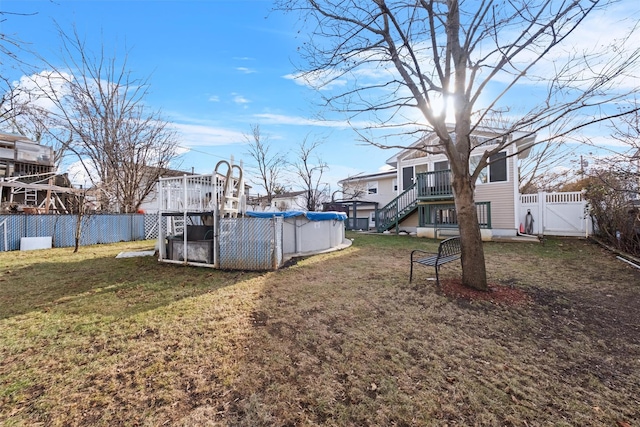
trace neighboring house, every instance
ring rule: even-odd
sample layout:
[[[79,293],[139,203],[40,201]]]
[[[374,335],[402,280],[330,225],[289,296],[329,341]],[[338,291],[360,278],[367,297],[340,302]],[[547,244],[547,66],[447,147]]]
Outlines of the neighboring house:
[[[0,132],[0,177],[7,178],[21,176],[28,176],[49,173],[54,171],[54,154],[52,148],[30,140],[22,135]]]
[[[69,194],[74,192],[66,175],[55,175],[54,151],[50,146],[42,145],[30,140],[22,135],[0,132],[0,199],[3,210],[16,212],[21,211],[28,212],[53,211],[66,211],[69,203],[67,199]]]
[[[440,237],[458,234],[456,213],[452,191],[449,164],[444,154],[433,155],[413,149],[421,145],[437,144],[437,136],[429,135],[388,159],[387,164],[394,168],[393,171],[352,177],[340,181],[346,200],[342,201],[347,206],[351,200],[363,199],[380,203],[378,207],[362,206],[358,208],[358,218],[369,217],[369,225],[381,232],[396,227],[426,237]],[[535,137],[524,133],[513,133],[509,137],[514,142],[494,156],[492,163],[483,171],[478,179],[475,198],[481,230],[484,239],[503,236],[514,236],[518,233],[521,215],[518,211],[520,204],[518,168],[518,161],[528,155],[528,147],[533,144]],[[494,148],[488,143],[498,132],[487,130],[474,133],[474,138],[483,146],[471,153],[471,169],[484,150]]]
[[[138,209],[138,212],[141,213],[156,214],[159,210],[159,204],[157,188],[156,188],[145,197],[142,201]],[[162,175],[163,178],[178,177],[186,175],[189,176],[195,174],[192,172],[188,172],[177,170],[167,169]]]
[[[294,210],[299,211],[306,211],[306,191],[294,191],[292,192],[285,192],[273,195],[270,204],[267,200],[267,196],[249,196],[247,202],[247,209],[251,211],[260,212],[273,212],[290,211]]]
[[[384,206],[398,195],[398,184],[397,173],[395,169],[391,169],[386,171],[369,174],[361,174],[339,181],[338,184],[342,187],[343,199],[336,202],[341,204],[349,217],[347,224],[354,229],[367,229],[376,228],[376,213],[379,208]]]
[[[268,201],[266,196],[256,195],[258,196],[247,196],[247,210],[257,212],[270,212],[293,211],[307,211],[307,190],[302,191],[297,191],[285,192],[273,195],[270,204]],[[318,192],[317,200],[322,200],[322,194]],[[321,206],[317,206],[316,210],[320,210]]]
[[[294,191],[292,192],[285,192],[278,194],[274,195],[271,202],[271,211],[307,210],[306,207],[306,191]]]

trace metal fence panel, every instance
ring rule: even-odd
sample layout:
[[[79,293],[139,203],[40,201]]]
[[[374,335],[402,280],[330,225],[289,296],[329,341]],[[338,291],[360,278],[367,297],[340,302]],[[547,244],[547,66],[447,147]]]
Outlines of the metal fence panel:
[[[282,261],[282,233],[283,223],[282,218],[225,218],[220,220],[219,253],[219,266],[223,269],[254,270],[272,270],[278,268]]]
[[[3,234],[2,239],[0,239],[0,243],[3,251],[15,250],[19,249],[21,237],[31,237],[26,234],[26,216],[22,215],[0,215],[0,224],[2,224],[0,230]]]
[[[77,221],[77,215],[34,215],[14,214],[12,215],[0,215],[0,250],[4,251],[19,250],[21,237],[39,237],[52,236],[53,247],[71,247],[75,245],[75,233]],[[145,240],[145,220],[144,215],[136,214],[96,214],[83,216],[81,245],[89,245],[101,243],[113,243],[121,241]]]

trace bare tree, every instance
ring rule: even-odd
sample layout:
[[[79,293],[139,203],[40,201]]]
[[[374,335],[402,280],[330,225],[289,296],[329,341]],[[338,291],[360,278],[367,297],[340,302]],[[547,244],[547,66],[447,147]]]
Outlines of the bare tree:
[[[322,89],[327,103],[338,111],[345,112],[353,123],[371,121],[372,125],[357,129],[365,141],[383,148],[406,148],[424,134],[436,134],[437,142],[414,148],[432,154],[444,154],[449,162],[462,246],[462,281],[468,287],[487,290],[486,266],[474,199],[475,181],[494,155],[519,142],[513,135],[545,135],[537,141],[544,142],[617,114],[625,114],[631,111],[613,112],[607,107],[628,95],[634,89],[621,90],[618,83],[632,73],[639,56],[636,28],[607,47],[599,44],[589,51],[572,48],[569,39],[591,15],[602,13],[613,2],[606,0],[577,0],[568,2],[551,0],[515,0],[511,2],[439,0],[394,1],[378,0],[278,0],[279,9],[300,12],[311,34],[300,50],[306,63],[299,77]],[[545,93],[519,112],[507,104],[506,95],[526,84],[546,88]],[[472,136],[493,122],[501,124],[498,134],[480,143]],[[563,119],[570,125],[557,135],[545,133]],[[470,168],[471,151],[481,156]],[[454,112],[448,114],[447,107],[451,102]]]
[[[17,94],[13,89],[12,83],[6,73],[11,69],[24,64],[20,54],[23,50],[23,42],[17,38],[10,34],[3,33],[0,29],[0,126],[6,128],[18,113],[15,103]],[[8,16],[27,16],[31,14],[14,13],[0,10],[0,24],[8,19]]]
[[[33,74],[33,64],[22,58],[30,54],[28,43],[25,43],[13,36],[0,33],[0,65],[1,69],[0,82],[0,127],[12,132],[17,133],[41,144],[51,146],[54,151],[54,164],[59,167],[69,142],[69,133],[64,129],[60,128],[51,113],[46,107],[48,96],[29,80],[38,79],[38,74]],[[5,72],[10,69],[19,70],[24,74],[32,74],[31,79],[24,77],[15,82],[6,77]],[[0,11],[0,22],[5,21],[8,17],[32,16],[36,13],[23,14]]]
[[[34,84],[56,105],[52,112],[59,126],[65,129],[69,138],[68,149],[78,157],[94,188],[98,191],[102,209],[123,212],[136,212],[143,200],[155,187],[155,183],[176,156],[177,138],[175,132],[158,111],[150,111],[144,103],[149,87],[148,79],[136,79],[127,68],[127,55],[121,63],[114,58],[107,58],[102,50],[98,56],[93,56],[75,30],[70,35],[61,31],[63,68],[46,63],[53,71],[40,73]]]
[[[76,220],[74,231],[74,253],[78,253],[84,229],[83,225],[85,225],[88,217],[91,212],[89,204],[87,202],[87,189],[82,189],[81,192],[77,192],[73,193],[71,202],[74,208],[76,216],[75,220]]]
[[[523,161],[520,167],[520,192],[523,194],[529,194],[541,191],[555,191],[562,186],[574,178],[575,171],[569,168],[565,165],[567,158],[574,156],[575,148],[568,145],[560,141],[549,142],[535,146]]]
[[[633,178],[640,185],[640,102],[635,97],[627,103],[631,108],[635,110],[633,113],[619,117],[612,121],[610,125],[612,136],[622,147],[622,152],[610,157],[606,163],[607,168],[621,175]],[[636,189],[637,194],[640,195],[640,189]]]
[[[315,211],[319,209],[324,201],[328,200],[327,188],[327,184],[322,182],[323,173],[328,169],[328,165],[323,161],[317,153],[317,149],[322,143],[317,141],[311,143],[305,138],[298,146],[295,155],[295,160],[291,162],[294,174],[299,180],[297,186],[300,190],[305,192],[303,197],[304,203],[303,208],[309,211]]]
[[[353,177],[349,177],[352,178],[343,183],[342,192],[343,198],[346,199],[356,200],[362,198],[367,195],[367,186],[365,180],[357,180]]]
[[[251,135],[244,135],[248,145],[248,153],[258,165],[258,176],[252,182],[263,187],[266,193],[266,204],[270,205],[274,195],[283,190],[283,186],[280,181],[282,173],[286,166],[286,159],[283,154],[274,151],[267,138],[262,135],[259,125],[251,125]]]
[[[7,119],[6,126],[10,127],[12,131],[25,136],[40,144],[50,146],[54,152],[54,163],[56,167],[60,166],[72,141],[71,133],[67,128],[44,104],[48,101],[49,97],[31,83],[30,87],[25,87],[23,80],[22,84],[14,85],[11,89],[11,95],[13,115]],[[40,79],[39,75],[33,74],[27,80],[31,81]]]
[[[586,174],[581,174],[582,179],[574,184],[576,190],[583,190],[590,205],[590,214],[596,225],[596,234],[607,243],[631,254],[640,255],[640,186],[640,112],[636,111],[632,114],[626,115],[613,120],[610,125],[612,136],[620,145],[619,151],[608,156],[595,161],[593,167],[588,170]],[[630,106],[637,106],[639,101],[635,98],[629,101]]]
[[[605,169],[593,169],[580,183],[590,206],[590,215],[595,224],[595,234],[609,244],[628,253],[638,256],[640,252],[640,208],[633,203],[638,200],[638,181],[637,177],[625,170]]]
[[[12,90],[10,80],[3,76],[0,76],[0,90],[2,93],[0,96],[0,127],[5,128],[10,128],[10,124],[16,114],[16,110],[14,102],[15,94]]]

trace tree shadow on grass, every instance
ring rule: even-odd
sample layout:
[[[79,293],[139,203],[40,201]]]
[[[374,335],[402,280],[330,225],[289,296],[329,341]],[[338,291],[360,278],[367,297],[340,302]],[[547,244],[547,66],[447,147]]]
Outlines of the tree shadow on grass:
[[[586,268],[580,284],[569,274],[574,268],[564,259],[552,265],[526,254],[507,265],[503,261],[514,256],[508,245],[499,256],[506,283],[527,290],[534,301],[530,304],[506,306],[478,300],[463,305],[441,293],[426,279],[420,291],[408,283],[408,254],[418,241],[408,241],[407,247],[357,248],[300,260],[296,266],[271,273],[237,273],[159,264],[153,259],[91,260],[94,275],[57,298],[30,297],[32,304],[43,302],[46,310],[132,314],[182,298],[173,311],[161,310],[90,332],[61,329],[60,334],[44,334],[37,342],[26,332],[28,343],[6,353],[5,366],[28,366],[34,371],[15,375],[9,399],[4,406],[19,413],[18,423],[68,424],[239,425],[520,425],[557,424],[558,420],[585,426],[614,425],[617,420],[636,420],[638,343],[630,341],[622,348],[605,339],[612,331],[586,321],[603,316],[601,298],[608,298],[605,310],[623,309],[633,320],[639,290],[626,284],[638,274],[626,272],[605,287],[593,274],[607,274],[618,265],[606,259],[590,273]],[[55,275],[78,275],[88,267],[81,263],[59,263]],[[593,262],[591,250],[576,256],[575,263]],[[547,281],[544,272],[550,270],[558,283]],[[457,276],[458,271],[446,271],[444,278]],[[189,299],[189,292],[202,297]],[[155,299],[143,301],[155,292]],[[396,242],[386,237],[384,244]],[[48,352],[51,362],[42,356]]]
[[[259,274],[251,272],[232,272],[170,264],[159,263],[156,257],[149,256],[117,259],[111,256],[65,262],[41,262],[14,269],[5,269],[0,278],[0,320],[38,310],[49,311],[54,310],[64,313],[126,316],[149,310],[186,298],[201,295]]]

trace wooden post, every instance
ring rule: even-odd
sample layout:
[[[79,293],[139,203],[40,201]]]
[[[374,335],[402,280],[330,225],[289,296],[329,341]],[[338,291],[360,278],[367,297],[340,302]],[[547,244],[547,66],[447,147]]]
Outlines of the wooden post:
[[[53,176],[54,175],[50,176],[48,181],[48,185],[45,202],[45,214],[48,214],[49,212],[51,196],[51,187],[53,184]]]

